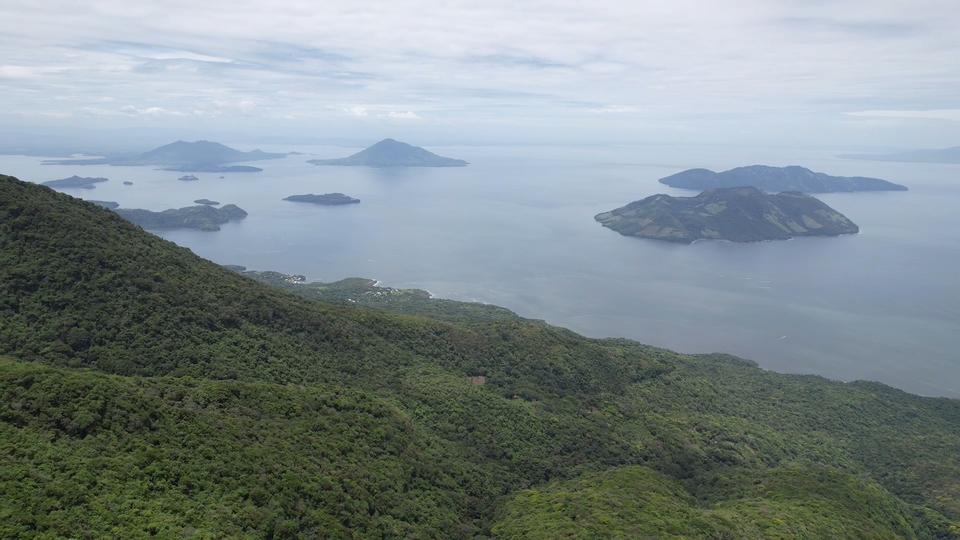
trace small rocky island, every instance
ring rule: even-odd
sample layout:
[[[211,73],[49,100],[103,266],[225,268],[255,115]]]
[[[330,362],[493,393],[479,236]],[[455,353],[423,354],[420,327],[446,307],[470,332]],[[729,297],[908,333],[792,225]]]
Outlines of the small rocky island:
[[[52,188],[73,189],[94,189],[97,183],[107,182],[108,178],[98,177],[81,177],[74,175],[70,177],[44,182],[41,184]]]
[[[203,205],[216,206],[220,205],[220,202],[204,198],[202,198],[194,201],[194,203]]]
[[[340,205],[355,204],[360,202],[360,200],[346,195],[342,193],[328,193],[319,195],[315,194],[292,195],[284,198],[285,201],[300,202],[322,205]]]
[[[185,175],[178,178],[179,181],[197,181],[200,179],[196,176],[191,174],[189,175]]]
[[[218,231],[221,225],[231,221],[243,219],[248,215],[246,211],[232,204],[228,204],[218,209],[207,205],[202,205],[166,210],[158,212],[142,209],[115,209],[116,214],[146,229],[176,229],[181,228],[196,229],[204,231]]]
[[[859,227],[844,216],[816,198],[797,192],[786,192],[778,194],[767,194],[754,187],[737,187],[708,190],[695,197],[674,197],[662,194],[654,195],[611,211],[599,214],[594,218],[603,225],[624,235],[683,243],[689,243],[702,239],[721,239],[736,242],[750,242],[766,240],[783,240],[799,236],[834,236],[858,233]]]
[[[314,159],[307,162],[316,165],[347,166],[390,167],[459,167],[469,165],[465,160],[449,158],[437,155],[422,148],[388,138],[381,141],[359,152],[347,157],[334,159]]]
[[[877,178],[832,176],[799,166],[775,167],[760,165],[754,165],[731,169],[720,173],[705,169],[691,169],[660,179],[659,182],[672,187],[697,190],[746,186],[752,186],[768,192],[797,191],[807,193],[821,193],[867,191],[906,191],[907,187]]]

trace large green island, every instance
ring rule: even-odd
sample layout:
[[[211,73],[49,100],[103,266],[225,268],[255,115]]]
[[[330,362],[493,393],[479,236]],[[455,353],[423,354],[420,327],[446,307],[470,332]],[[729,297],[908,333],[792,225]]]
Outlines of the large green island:
[[[658,182],[672,187],[697,190],[746,186],[752,186],[768,192],[798,191],[808,193],[852,192],[863,191],[906,191],[908,187],[878,178],[833,176],[798,166],[776,167],[761,165],[750,165],[719,172],[701,168],[687,170],[662,178]]]
[[[960,537],[960,400],[914,396],[884,385],[769,372],[748,361],[722,354],[686,355],[622,339],[595,339],[507,312],[433,301],[428,295],[385,290],[369,282],[310,285],[297,276],[259,274],[260,283],[142,230],[108,210],[44,187],[0,175],[0,516],[0,538],[308,538],[593,539],[676,538],[757,539],[777,538],[944,539]]]
[[[608,212],[599,213],[594,218],[603,225],[624,235],[683,243],[706,239],[719,239],[737,242],[749,242],[767,240],[783,240],[799,236],[834,236],[857,233],[859,227],[844,216],[816,198],[797,192],[786,192],[778,194],[767,194],[754,187],[738,187],[708,190],[694,197],[674,197],[662,194],[654,195]]]

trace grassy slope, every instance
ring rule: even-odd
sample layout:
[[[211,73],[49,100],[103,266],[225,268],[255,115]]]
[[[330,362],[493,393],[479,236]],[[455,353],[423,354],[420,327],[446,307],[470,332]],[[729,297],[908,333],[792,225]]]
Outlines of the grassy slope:
[[[506,317],[461,324],[299,299],[232,273],[126,223],[110,212],[10,178],[0,178],[0,352],[59,367],[9,361],[0,363],[0,447],[16,466],[0,476],[0,516],[10,535],[75,530],[82,536],[137,536],[156,531],[218,535],[284,536],[321,530],[364,536],[468,537],[490,533],[493,522],[505,536],[525,488],[560,489],[619,471],[655,471],[690,509],[688,529],[710,516],[709,524],[735,522],[746,535],[767,530],[786,516],[811,531],[842,531],[870,515],[843,486],[866,486],[904,518],[876,524],[882,535],[932,537],[956,534],[960,408],[956,401],[919,398],[878,385],[833,383],[819,378],[773,374],[725,357],[688,357],[622,340],[591,340],[541,323]],[[836,512],[807,512],[776,499],[777,490],[748,490],[778,477],[776,471],[791,471],[787,485],[836,486],[822,497]],[[486,373],[488,385],[472,386],[465,376]],[[664,499],[652,512],[669,513],[677,501]],[[631,524],[613,517],[611,530]]]

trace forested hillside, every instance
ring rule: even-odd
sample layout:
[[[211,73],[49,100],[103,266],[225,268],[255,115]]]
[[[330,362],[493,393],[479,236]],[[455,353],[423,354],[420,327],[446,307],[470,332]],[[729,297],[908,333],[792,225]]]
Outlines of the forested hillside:
[[[731,356],[685,356],[625,340],[597,340],[496,310],[409,301],[372,303],[388,309],[325,302],[293,295],[230,271],[131,225],[110,211],[10,177],[0,177],[0,355],[0,456],[0,537],[486,538],[774,537],[960,538],[960,401],[917,397],[875,383],[838,383],[815,377],[775,374]]]

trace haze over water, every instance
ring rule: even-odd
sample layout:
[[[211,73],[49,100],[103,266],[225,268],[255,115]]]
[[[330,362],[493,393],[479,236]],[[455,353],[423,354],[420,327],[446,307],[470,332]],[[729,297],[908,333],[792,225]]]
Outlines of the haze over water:
[[[200,182],[177,182],[182,173],[159,171],[147,167],[43,166],[39,157],[0,156],[3,172],[37,182],[73,175],[109,177],[94,190],[64,190],[71,195],[155,210],[192,205],[199,197],[237,204],[251,214],[244,221],[225,225],[220,232],[164,231],[160,235],[216,262],[306,275],[310,280],[331,281],[351,276],[374,277],[387,286],[425,288],[440,297],[492,303],[587,335],[624,337],[685,352],[727,352],[755,360],[763,367],[784,372],[811,373],[842,380],[873,379],[919,394],[960,397],[960,288],[956,274],[960,264],[960,166],[842,160],[832,157],[845,149],[823,150],[711,147],[430,147],[439,154],[470,160],[470,167],[389,169],[311,166],[306,159],[346,156],[356,149],[325,147],[274,147],[263,149],[312,153],[254,164],[266,170],[253,175],[198,173]],[[756,163],[803,166],[830,174],[876,176],[907,185],[911,191],[816,195],[862,227],[860,235],[745,244],[714,242],[679,245],[622,236],[595,223],[593,215],[655,193],[696,194],[659,185],[656,179],[689,167],[721,169]],[[362,199],[361,205],[326,207],[281,201],[286,195],[337,191]]]

